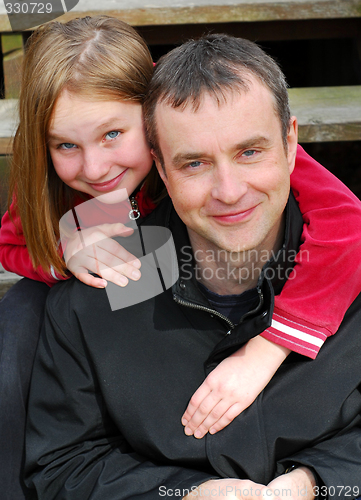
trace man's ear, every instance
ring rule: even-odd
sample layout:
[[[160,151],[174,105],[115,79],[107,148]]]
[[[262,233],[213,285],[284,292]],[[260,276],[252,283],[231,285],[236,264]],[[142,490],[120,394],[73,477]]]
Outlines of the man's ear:
[[[289,131],[287,136],[288,152],[287,156],[288,158],[288,162],[290,174],[294,171],[297,150],[298,138],[298,124],[296,116],[292,116],[290,120],[290,126]]]
[[[169,191],[169,185],[165,170],[161,162],[155,153],[154,149],[151,149],[151,154],[155,163],[156,167],[161,178],[167,190],[169,196],[171,197],[171,195]]]

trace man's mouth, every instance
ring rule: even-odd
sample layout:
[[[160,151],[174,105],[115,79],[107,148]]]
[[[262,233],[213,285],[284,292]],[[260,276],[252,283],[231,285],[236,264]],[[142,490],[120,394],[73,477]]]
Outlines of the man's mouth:
[[[253,213],[258,205],[254,205],[256,206],[251,207],[248,209],[244,210],[240,210],[229,212],[222,214],[213,215],[212,217],[218,222],[222,223],[223,224],[234,224],[240,222],[246,221]]]

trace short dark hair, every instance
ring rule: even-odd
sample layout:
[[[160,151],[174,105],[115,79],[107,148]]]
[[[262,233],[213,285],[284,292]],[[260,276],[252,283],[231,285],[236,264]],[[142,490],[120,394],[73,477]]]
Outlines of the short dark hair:
[[[157,104],[162,102],[175,108],[182,107],[191,104],[195,110],[199,107],[204,92],[210,93],[218,102],[225,101],[225,92],[236,90],[247,91],[249,87],[249,76],[252,75],[259,79],[271,92],[275,101],[275,110],[280,119],[282,140],[287,151],[287,137],[290,125],[290,112],[286,79],[278,64],[257,45],[251,41],[222,34],[211,34],[196,40],[191,40],[174,49],[160,59],[156,66],[144,104],[144,114],[148,139],[155,153],[163,165],[163,158],[159,148],[155,112]]]

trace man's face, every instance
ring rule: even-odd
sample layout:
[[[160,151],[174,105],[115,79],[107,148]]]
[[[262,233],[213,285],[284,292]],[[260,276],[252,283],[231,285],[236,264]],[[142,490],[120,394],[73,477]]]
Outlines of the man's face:
[[[219,105],[211,95],[205,94],[198,111],[193,111],[191,106],[176,109],[164,104],[157,105],[156,118],[160,149],[164,157],[165,175],[158,161],[157,166],[178,214],[188,228],[191,242],[204,249],[223,249],[233,253],[253,249],[273,249],[280,232],[283,211],[287,202],[290,186],[290,174],[293,170],[297,144],[297,124],[293,118],[288,139],[288,153],[286,153],[282,139],[280,121],[275,111],[273,97],[269,90],[256,79],[252,77],[249,91],[240,93],[230,91],[226,96],[226,102]]]

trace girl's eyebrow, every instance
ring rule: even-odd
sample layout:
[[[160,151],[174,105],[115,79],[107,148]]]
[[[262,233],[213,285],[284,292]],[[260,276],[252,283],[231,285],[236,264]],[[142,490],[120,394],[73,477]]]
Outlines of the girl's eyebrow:
[[[124,123],[122,123],[122,119],[119,117],[113,117],[115,118],[111,118],[105,122],[100,124],[99,125],[95,127],[95,130],[101,129],[108,128],[116,127],[122,125],[124,126]]]
[[[94,130],[98,130],[114,128],[121,128],[121,126],[125,126],[120,117],[114,117],[98,125],[94,128]],[[60,140],[64,141],[67,137],[62,135],[57,135],[54,131],[50,131],[47,136],[49,141],[50,140],[56,140],[56,141]]]
[[[51,132],[47,134],[47,136],[48,140],[61,141],[65,141],[66,139],[66,137],[64,136],[56,135],[56,133],[52,132]]]

